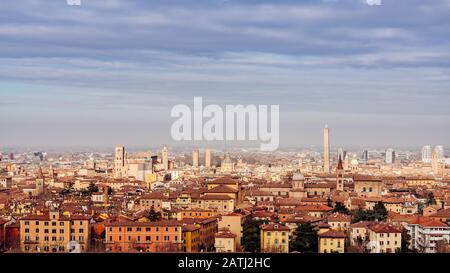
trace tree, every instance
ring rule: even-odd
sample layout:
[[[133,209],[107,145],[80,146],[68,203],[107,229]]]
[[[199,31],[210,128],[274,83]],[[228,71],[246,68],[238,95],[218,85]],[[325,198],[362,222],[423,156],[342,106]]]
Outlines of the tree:
[[[367,210],[367,211],[360,209],[356,210],[353,214],[352,223],[354,223],[362,221],[384,221],[387,219],[388,213],[386,208],[385,207],[383,202],[380,201],[375,205],[373,210]]]
[[[388,213],[386,208],[385,207],[383,202],[381,201],[379,201],[374,207],[373,212],[375,216],[375,219],[379,221],[384,221],[387,219]]]
[[[353,212],[353,214],[352,223],[356,223],[362,221],[373,221],[374,219],[374,215],[367,211],[360,209],[359,209]]]
[[[333,203],[331,198],[329,197],[327,197],[327,206],[332,208],[333,207]]]
[[[161,214],[160,212],[156,212],[153,205],[152,207],[151,205],[151,208],[148,215],[148,220],[149,218],[150,222],[156,222],[160,220],[161,220]]]
[[[429,192],[427,198],[426,204],[429,205],[434,205],[436,204],[436,200],[435,200],[433,192]]]
[[[409,253],[416,252],[415,250],[411,250],[410,247],[411,241],[411,237],[409,234],[407,229],[402,229],[401,238],[401,247],[400,252],[403,253]]]
[[[88,187],[88,191],[92,194],[92,193],[100,191],[99,190],[97,186],[96,186],[94,182],[91,182]]]
[[[290,251],[296,251],[304,253],[316,253],[318,250],[318,236],[317,232],[314,228],[310,223],[302,223],[298,225],[296,230],[294,234],[295,238],[291,241],[290,246]]]
[[[336,202],[333,211],[335,213],[350,214],[349,210],[340,202]]]
[[[243,231],[242,244],[244,251],[255,253],[256,252],[260,252],[260,228],[259,228],[263,223],[264,225],[264,221],[260,220],[256,220],[251,218],[247,218],[244,222],[243,227]]]

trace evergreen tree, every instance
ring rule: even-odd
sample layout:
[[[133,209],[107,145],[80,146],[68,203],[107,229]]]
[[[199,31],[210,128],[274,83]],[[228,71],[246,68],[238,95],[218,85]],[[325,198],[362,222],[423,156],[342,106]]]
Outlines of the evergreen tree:
[[[255,253],[256,252],[260,252],[260,228],[259,228],[263,223],[264,225],[264,221],[260,220],[256,220],[251,218],[247,218],[249,219],[246,219],[243,225],[243,231],[242,244],[244,251]]]
[[[426,204],[429,205],[434,205],[436,204],[436,200],[435,200],[433,192],[429,192],[427,198]]]
[[[406,229],[403,229],[401,235],[402,236],[401,241],[401,248],[400,252],[402,253],[406,253],[417,252],[414,250],[409,249],[411,242],[411,237]]]
[[[373,212],[376,220],[377,219],[379,221],[384,221],[387,219],[388,213],[386,208],[385,207],[383,202],[381,201],[379,201],[374,207]]]
[[[148,215],[148,220],[149,218],[150,222],[156,222],[160,220],[161,220],[161,214],[160,212],[156,212],[153,205],[152,207],[151,205],[151,208]]]
[[[333,207],[333,203],[331,198],[329,196],[327,199],[327,206],[332,208]]]
[[[97,186],[96,186],[94,182],[91,182],[89,185],[87,190],[92,194],[92,193],[100,191],[99,190]]]
[[[336,202],[333,211],[335,213],[350,214],[349,210],[340,202]]]
[[[304,253],[314,253],[318,252],[318,236],[317,232],[314,228],[310,223],[302,223],[298,225],[294,235],[295,235],[294,239],[290,242],[290,251],[296,251]]]

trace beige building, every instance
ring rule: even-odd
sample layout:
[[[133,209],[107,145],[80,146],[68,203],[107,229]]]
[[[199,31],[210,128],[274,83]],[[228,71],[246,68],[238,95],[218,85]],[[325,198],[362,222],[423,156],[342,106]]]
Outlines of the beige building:
[[[381,224],[370,225],[368,228],[368,233],[369,241],[368,246],[369,252],[374,253],[395,253],[401,249],[401,230],[394,226],[389,224],[379,223]]]
[[[215,242],[214,246],[217,252],[225,253],[236,252],[236,235],[227,229],[219,229],[219,231],[215,236]]]
[[[262,225],[260,228],[260,233],[261,233],[260,237],[261,241],[260,245],[262,253],[289,253],[289,234],[290,230],[287,226],[279,224],[269,224],[267,225]]]
[[[236,213],[233,212],[222,216],[221,217],[218,222],[218,228],[221,229],[227,229],[231,232],[236,235],[235,242],[236,240],[236,248],[240,248],[242,236],[243,236],[243,228],[242,224],[244,219],[242,214]]]
[[[59,210],[55,209],[51,209],[48,213],[41,215],[29,215],[19,220],[20,228],[20,248],[22,252],[69,252],[78,251],[83,252],[87,250],[89,245],[89,227],[90,217],[82,215],[74,215],[68,216],[60,214]]]
[[[381,196],[382,188],[383,184],[381,179],[376,177],[368,176],[364,176],[358,175],[353,177],[354,183],[354,190],[359,196],[372,197],[377,197]]]

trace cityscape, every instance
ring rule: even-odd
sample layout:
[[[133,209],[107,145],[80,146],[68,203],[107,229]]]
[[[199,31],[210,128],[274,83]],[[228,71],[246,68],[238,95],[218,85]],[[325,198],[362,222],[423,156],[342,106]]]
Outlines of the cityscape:
[[[393,257],[404,272],[420,263],[428,267],[443,261],[433,260],[450,253],[450,0],[441,0],[85,0],[24,0],[0,2],[0,261],[16,265],[42,266],[71,257],[57,271],[82,262],[71,258],[90,259],[104,271],[123,265],[123,271],[154,269],[154,265],[163,265],[165,270],[195,271],[230,268],[249,271],[302,270],[304,263],[322,268],[344,266],[362,270],[375,264],[385,271],[383,260]],[[363,267],[353,266],[353,262],[366,260]]]
[[[310,253],[448,253],[450,249],[450,161],[442,145],[435,146],[425,145],[420,151],[366,150],[355,152],[329,146],[333,130],[327,126],[323,130],[323,147],[322,151],[282,152],[266,153],[257,151],[239,150],[227,151],[205,148],[173,153],[167,145],[154,152],[146,151],[130,152],[122,145],[118,145],[108,153],[49,153],[43,152],[2,154],[0,164],[0,245],[4,252],[46,253],[116,252],[185,253],[209,252]]]

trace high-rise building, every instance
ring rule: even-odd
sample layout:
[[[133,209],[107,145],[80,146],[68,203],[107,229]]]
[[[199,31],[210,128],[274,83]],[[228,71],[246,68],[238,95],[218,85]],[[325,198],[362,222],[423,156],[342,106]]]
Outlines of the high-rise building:
[[[193,156],[193,161],[192,165],[194,168],[198,168],[199,166],[199,150],[194,150],[193,153],[192,158]]]
[[[436,156],[441,160],[445,158],[444,151],[444,146],[440,145],[436,146],[435,145],[434,151],[436,152]]]
[[[125,147],[121,145],[117,145],[115,149],[114,168],[114,177],[117,178],[123,178],[127,176],[126,171],[127,166],[126,163],[126,154]]]
[[[169,166],[168,153],[168,149],[166,145],[163,148],[161,154],[162,152],[162,163],[165,171],[169,170]]]
[[[323,132],[323,150],[324,148],[323,155],[323,170],[325,173],[329,173],[330,171],[330,153],[329,134],[329,130],[328,125],[326,125]]]
[[[346,152],[343,148],[339,148],[337,153],[338,159],[341,158],[339,159],[344,159],[346,157],[347,151]]]
[[[363,162],[367,162],[369,159],[369,155],[368,150],[363,150],[362,155],[362,160]]]
[[[211,151],[210,149],[206,149],[205,152],[205,166],[206,168],[210,168],[211,166]]]
[[[432,158],[432,153],[431,146],[429,145],[425,145],[427,146],[423,146],[421,154],[422,162],[425,163],[430,163]]]
[[[390,148],[391,149],[387,149],[386,152],[385,160],[386,164],[393,164],[395,161],[395,152],[394,150]]]

